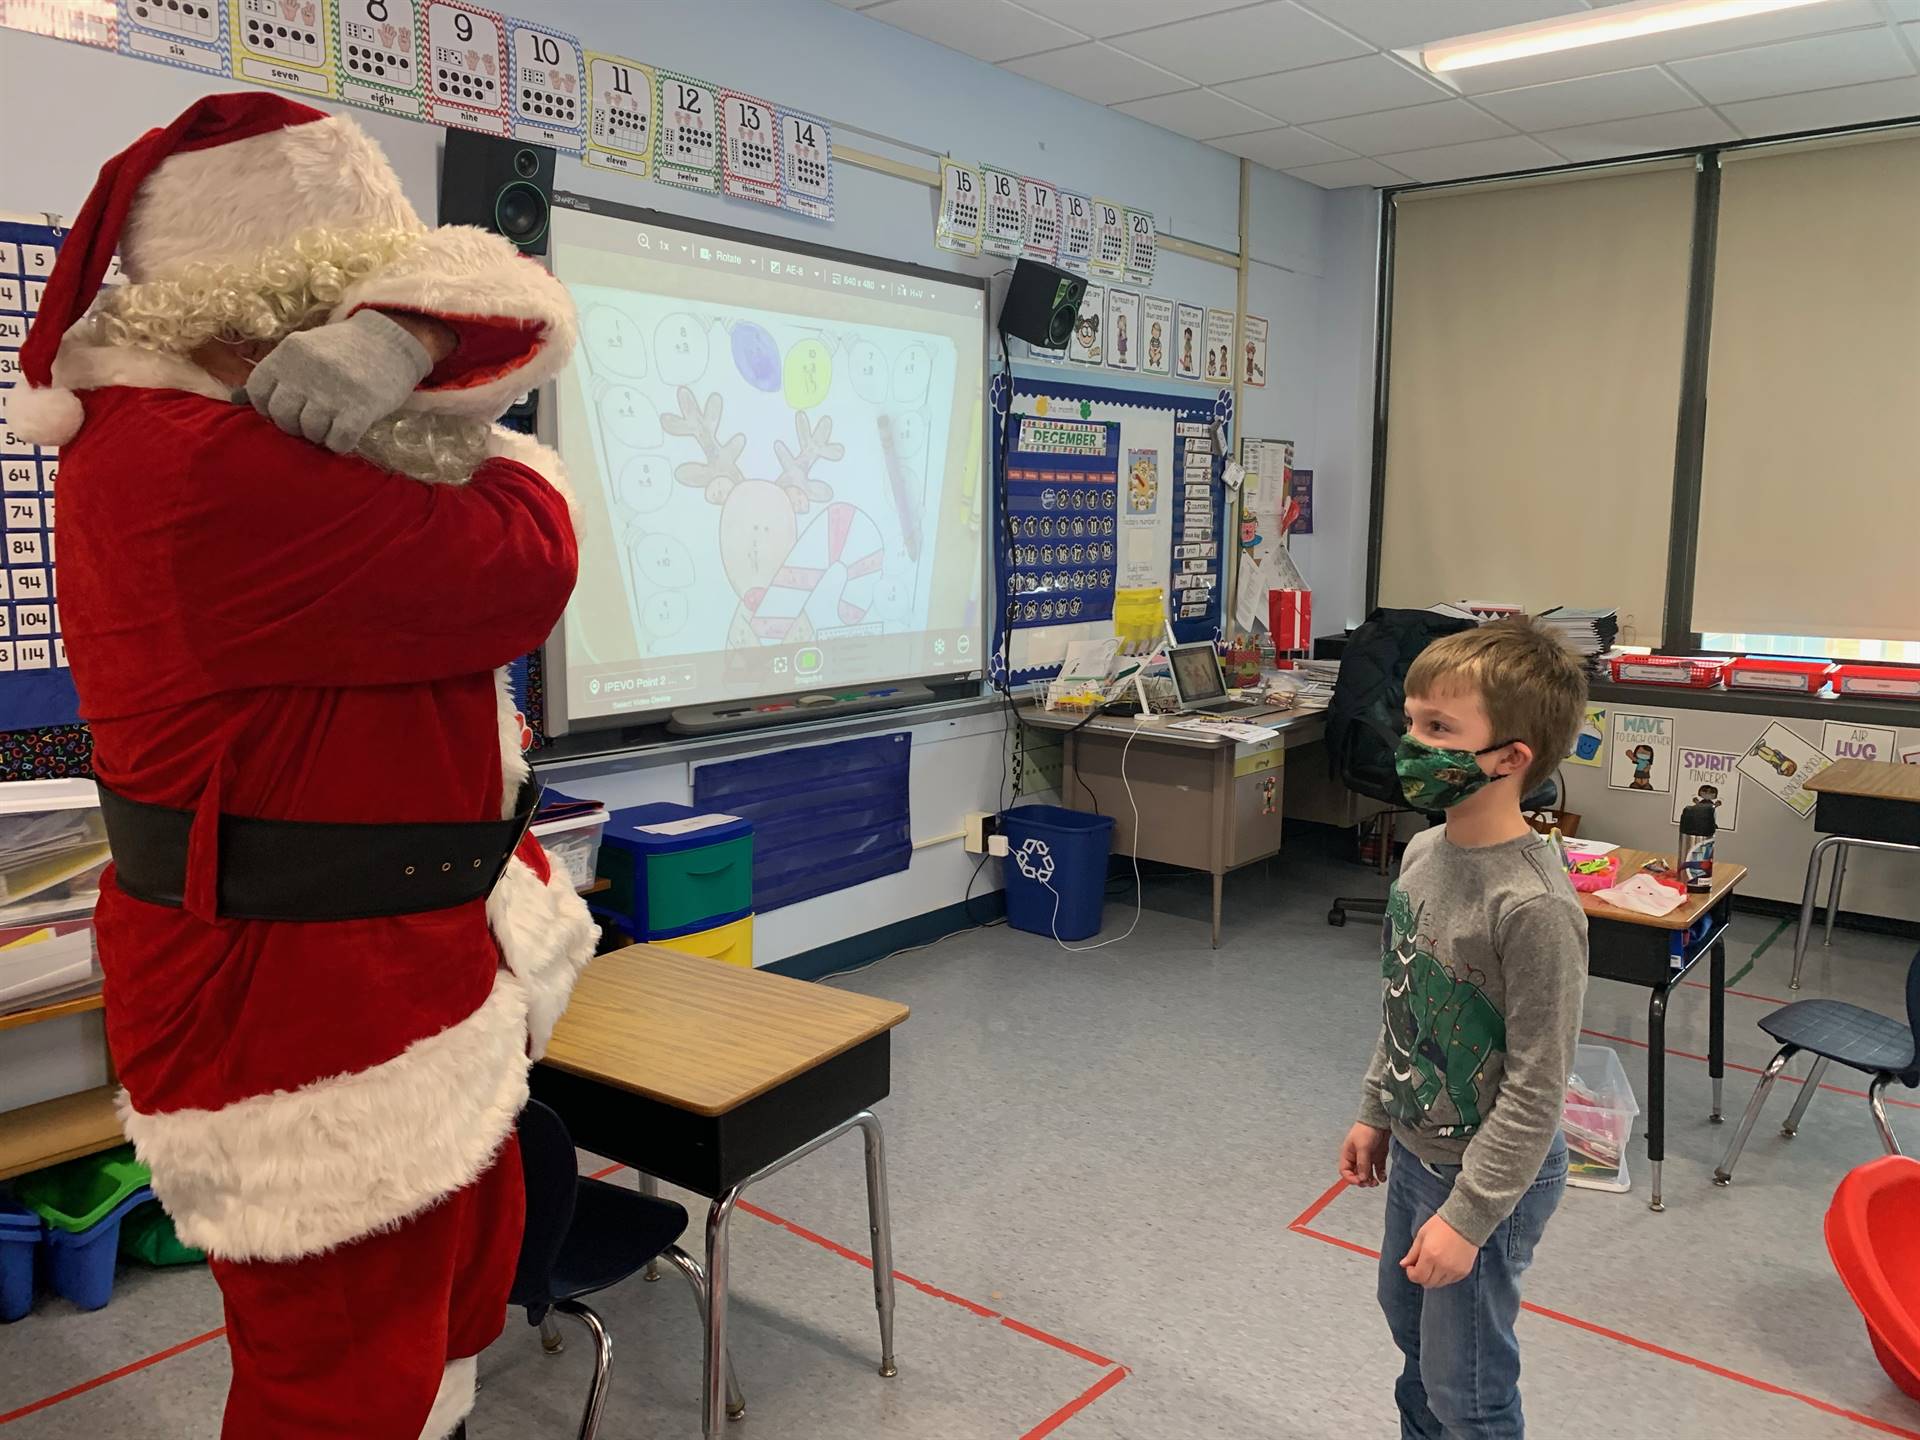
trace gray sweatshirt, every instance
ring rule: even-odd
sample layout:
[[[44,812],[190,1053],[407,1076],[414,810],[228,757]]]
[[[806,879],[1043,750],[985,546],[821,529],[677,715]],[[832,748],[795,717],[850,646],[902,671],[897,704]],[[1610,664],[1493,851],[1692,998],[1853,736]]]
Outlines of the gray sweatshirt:
[[[1421,1160],[1464,1167],[1439,1215],[1473,1245],[1483,1245],[1538,1175],[1558,1130],[1580,1022],[1587,971],[1586,919],[1549,839],[1535,834],[1481,849],[1460,847],[1438,826],[1409,842],[1383,927],[1383,1029],[1366,1077],[1359,1119],[1387,1129]]]

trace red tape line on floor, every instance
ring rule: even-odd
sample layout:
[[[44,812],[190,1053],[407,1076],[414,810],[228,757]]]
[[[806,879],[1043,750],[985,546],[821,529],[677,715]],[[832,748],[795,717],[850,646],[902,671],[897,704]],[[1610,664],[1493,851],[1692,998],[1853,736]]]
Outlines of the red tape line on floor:
[[[1869,1416],[1811,1396],[1566,1313],[1530,1302],[1522,1302],[1522,1309],[1545,1318],[1770,1394],[1794,1400],[1826,1413],[1874,1430],[1908,1440],[1920,1440],[1920,1432]],[[1288,1227],[1295,1233],[1378,1260],[1381,1253],[1369,1247],[1310,1228],[1309,1223],[1345,1189],[1351,1188],[1345,1180],[1338,1181]]]
[[[1024,1435],[1020,1440],[1039,1440],[1051,1434],[1124,1380],[1131,1373],[1124,1365],[1114,1369],[1097,1381],[1084,1392]]]
[[[1581,1033],[1586,1036],[1645,1049],[1650,1048],[1649,1042],[1584,1028]],[[1867,1098],[1867,1092],[1822,1082],[1818,1089],[1855,1098]],[[1668,1047],[1666,1052],[1669,1058],[1679,1058],[1702,1063],[1710,1063],[1709,1057]],[[1758,1076],[1764,1073],[1761,1068],[1726,1060],[1725,1068]],[[1890,1106],[1920,1110],[1920,1102],[1907,1101],[1883,1094],[1884,1103]],[[1803,1084],[1804,1078],[1783,1073],[1777,1078],[1784,1083]]]
[[[7,1413],[0,1415],[0,1425],[4,1425],[36,1413],[184,1353],[224,1336],[227,1330],[222,1326],[67,1389]]]

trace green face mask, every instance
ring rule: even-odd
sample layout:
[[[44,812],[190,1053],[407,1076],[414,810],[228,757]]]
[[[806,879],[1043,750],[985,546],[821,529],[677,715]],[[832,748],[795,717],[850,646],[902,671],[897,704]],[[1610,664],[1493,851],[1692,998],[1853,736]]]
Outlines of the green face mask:
[[[1438,748],[1425,744],[1409,734],[1401,738],[1396,754],[1396,769],[1403,793],[1411,807],[1422,810],[1446,810],[1460,803],[1500,777],[1487,774],[1477,764],[1477,757],[1503,749],[1516,741],[1503,741],[1476,751]]]

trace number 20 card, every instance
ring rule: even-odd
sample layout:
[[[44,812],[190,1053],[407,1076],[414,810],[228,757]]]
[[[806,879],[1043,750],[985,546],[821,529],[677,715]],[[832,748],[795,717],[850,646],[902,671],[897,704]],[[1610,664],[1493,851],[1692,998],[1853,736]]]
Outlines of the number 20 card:
[[[516,138],[577,154],[583,149],[586,96],[581,48],[576,37],[510,18],[508,39],[510,104]]]
[[[446,0],[426,0],[422,12],[420,64],[429,121],[504,136],[512,132],[503,85],[506,74],[504,35],[500,17],[487,10]]]

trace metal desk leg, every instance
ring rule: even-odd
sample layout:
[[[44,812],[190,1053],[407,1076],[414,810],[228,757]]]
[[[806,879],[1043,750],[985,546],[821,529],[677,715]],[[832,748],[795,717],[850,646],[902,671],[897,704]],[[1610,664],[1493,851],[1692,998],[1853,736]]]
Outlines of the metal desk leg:
[[[1817,841],[1810,854],[1795,938],[1794,960],[1789,988],[1800,989],[1803,964],[1823,862],[1828,851],[1845,844],[1844,836],[1829,836]]]
[[[1840,906],[1845,873],[1851,848],[1843,844],[1839,847],[1827,902],[1824,926],[1823,947],[1830,948],[1836,917]]]
[[[1217,949],[1220,943],[1223,882],[1223,875],[1217,872],[1212,875],[1212,947]]]
[[[1724,939],[1714,942],[1710,956],[1709,1068],[1712,1085],[1712,1106],[1709,1118],[1712,1124],[1723,1123],[1722,1098],[1725,1064],[1725,1019],[1726,955]]]
[[[863,1131],[870,1225],[870,1241],[875,1300],[879,1323],[882,1355],[878,1374],[890,1379],[897,1375],[894,1351],[895,1298],[890,1213],[883,1132],[880,1123],[871,1112],[863,1112],[856,1120]]]
[[[1665,1067],[1666,1054],[1665,1017],[1669,991],[1665,985],[1654,988],[1649,1008],[1647,1151],[1651,1166],[1651,1186],[1650,1211],[1661,1212],[1665,1208],[1662,1196],[1662,1166],[1664,1155]]]
[[[740,1187],[734,1187],[713,1201],[708,1215],[706,1234],[706,1271],[708,1283],[702,1409],[704,1440],[720,1440],[726,1417],[727,1321],[729,1274],[730,1220],[740,1195]]]
[[[657,1198],[659,1193],[658,1179],[642,1171],[636,1171],[638,1193],[644,1196]],[[651,1283],[656,1282],[659,1277],[657,1258],[648,1262],[643,1277],[646,1282]]]

